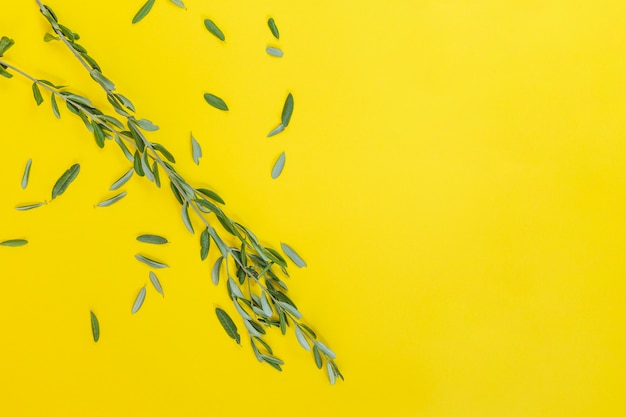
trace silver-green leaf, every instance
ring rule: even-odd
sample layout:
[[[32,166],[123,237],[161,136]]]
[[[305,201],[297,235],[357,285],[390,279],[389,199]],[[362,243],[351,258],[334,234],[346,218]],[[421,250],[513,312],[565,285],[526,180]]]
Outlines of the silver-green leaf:
[[[60,119],[61,117],[57,102],[55,96],[57,95],[54,93],[52,93],[51,98],[51,104],[53,112],[53,113],[57,119]]]
[[[146,290],[145,286],[141,288],[141,289],[137,295],[132,307],[131,312],[133,314],[137,313],[139,311],[142,306],[145,299],[146,294]]]
[[[225,41],[225,37],[223,33],[212,20],[208,19],[204,19],[204,24],[207,30],[216,37],[222,41]]]
[[[271,137],[276,135],[282,132],[285,128],[285,127],[282,123],[278,125],[278,126],[268,133],[267,137]]]
[[[265,48],[268,55],[276,57],[283,57],[284,55],[283,51],[279,48],[275,47],[271,47],[269,46]]]
[[[202,156],[202,150],[200,145],[192,134],[191,133],[192,154],[193,159],[195,164],[199,165],[200,161],[199,160]]]
[[[295,329],[295,331],[296,337],[299,343],[304,349],[308,351],[311,349],[310,346],[303,333],[300,329],[296,324]]]
[[[26,189],[28,185],[31,168],[32,163],[32,159],[29,159],[26,164],[23,174],[21,183],[21,187],[22,189]]]
[[[181,8],[185,8],[185,7],[184,3],[180,0],[169,0],[176,5]]]
[[[321,342],[320,341],[316,341],[315,344],[317,347],[329,357],[332,359],[334,359],[336,358],[336,354],[329,348]]]
[[[53,200],[64,193],[67,189],[70,184],[75,180],[78,175],[80,171],[80,164],[74,164],[67,170],[62,175],[57,181],[53,187],[52,194],[52,198]]]
[[[157,292],[164,296],[164,293],[162,287],[158,278],[154,272],[150,271],[149,276],[151,282],[153,286]]]
[[[299,268],[306,267],[307,265],[305,261],[298,255],[295,250],[285,243],[281,243],[281,247],[283,251]]]
[[[220,256],[216,261],[213,267],[212,272],[212,281],[214,285],[218,285],[219,281],[220,272],[222,263],[224,259],[224,257]]]
[[[137,260],[147,265],[156,269],[161,269],[170,267],[167,264],[163,263],[157,261],[139,254],[138,254],[134,256]]]
[[[183,207],[182,205],[181,215],[185,226],[191,234],[194,234],[194,231],[193,226],[190,219],[188,211],[188,203],[184,201]]]
[[[15,209],[19,211],[26,211],[41,207],[47,203],[41,202],[43,203],[37,203],[25,205],[16,206]]]
[[[136,240],[137,239],[140,242],[150,244],[160,245],[169,243],[168,242],[168,240],[162,236],[150,234],[144,234],[137,236]]]
[[[282,152],[281,154],[275,163],[272,169],[271,175],[273,179],[277,179],[281,174],[284,168],[286,157],[285,152]]]
[[[126,190],[114,196],[97,204],[97,207],[106,207],[111,205],[117,202],[123,198],[127,195],[127,194]]]
[[[114,191],[118,189],[131,179],[134,173],[134,169],[131,168],[121,177],[112,184],[109,189],[110,191]]]

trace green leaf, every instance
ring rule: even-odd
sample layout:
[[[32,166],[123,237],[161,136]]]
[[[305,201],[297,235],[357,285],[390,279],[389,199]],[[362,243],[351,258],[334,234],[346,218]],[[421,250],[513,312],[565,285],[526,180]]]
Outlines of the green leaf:
[[[150,11],[152,8],[155,2],[155,0],[148,0],[139,10],[133,18],[132,23],[135,24],[142,20]]]
[[[52,198],[53,200],[64,193],[72,182],[76,179],[80,171],[80,164],[74,164],[67,170],[63,174],[57,181],[54,185],[52,191]]]
[[[144,130],[152,132],[152,131],[156,131],[160,128],[157,125],[153,124],[150,120],[146,119],[138,119],[140,120],[136,120],[137,125]]]
[[[161,145],[157,143],[153,143],[152,145],[154,149],[160,152],[168,161],[172,163],[176,163],[176,161],[174,157],[166,148]]]
[[[97,204],[97,207],[106,207],[111,205],[117,202],[123,198],[128,194],[124,191],[111,198],[104,200]]]
[[[284,130],[285,127],[282,123],[280,124],[270,132],[268,133],[267,137],[271,137],[276,135],[280,133]]]
[[[295,331],[296,337],[300,345],[307,351],[311,349],[310,346],[303,333],[300,329],[296,324],[295,329]]]
[[[26,211],[40,207],[41,207],[47,203],[37,203],[33,204],[16,206],[15,209],[19,211]]]
[[[5,36],[3,36],[0,40],[0,57],[2,57],[5,52],[13,46],[15,42],[11,39]]]
[[[217,109],[224,111],[228,111],[229,109],[226,103],[220,98],[214,95],[209,93],[204,93],[204,97],[208,104],[209,104]]]
[[[275,262],[281,266],[285,267],[287,265],[285,260],[277,251],[272,248],[266,248],[266,251],[269,257]]]
[[[3,67],[1,64],[0,67],[0,76],[2,76],[6,78],[11,78],[14,76],[6,70],[6,67]]]
[[[265,48],[268,55],[276,57],[280,57],[279,58],[284,56],[284,54],[282,50],[276,47],[271,47],[269,46]]]
[[[49,33],[46,33],[43,38],[44,42],[56,41],[60,40],[60,38]]]
[[[135,112],[135,108],[132,102],[126,97],[121,94],[118,93],[114,93],[113,96],[123,104],[127,109],[133,111],[131,112]]]
[[[123,142],[119,135],[115,135],[115,141],[118,145],[128,160],[132,162],[134,161],[134,159],[133,155],[127,147]]]
[[[137,260],[147,265],[156,269],[161,269],[170,267],[168,265],[138,254],[134,256]]]
[[[302,328],[310,334],[312,338],[316,338],[317,337],[315,332],[308,326],[302,323],[300,325],[301,329]]]
[[[134,169],[131,168],[121,177],[112,184],[109,189],[110,191],[114,191],[118,189],[131,179],[130,178],[134,175]]]
[[[224,204],[225,204],[225,201],[216,193],[214,191],[202,188],[198,188],[197,191],[201,193],[211,199],[219,203]]]
[[[163,297],[164,295],[164,293],[162,287],[158,278],[154,272],[150,271],[149,274],[150,280],[152,284],[156,291],[160,293]]]
[[[106,90],[110,91],[115,90],[115,84],[106,77],[104,76],[100,70],[96,69],[92,69],[90,72],[91,77]]]
[[[172,181],[170,181],[170,187],[177,201],[182,205],[184,202],[184,201],[180,193]]]
[[[94,137],[97,145],[98,147],[103,148],[105,144],[105,138],[104,133],[101,127],[98,123],[93,120],[91,120],[91,124],[93,128]]]
[[[279,320],[280,327],[281,331],[281,334],[285,335],[286,333],[287,322],[287,318],[285,314],[282,310],[278,310]]]
[[[53,112],[53,113],[57,119],[60,119],[60,114],[58,106],[55,95],[57,94],[53,93],[52,92],[51,99],[51,104]]]
[[[197,141],[192,134],[191,136],[192,152],[192,157],[196,165],[199,165],[199,160],[202,156],[202,150],[200,145]]]
[[[321,342],[319,341],[315,341],[315,345],[323,352],[329,357],[332,359],[334,359],[336,358],[336,354],[329,348]]]
[[[194,231],[193,226],[190,219],[188,211],[188,203],[184,202],[182,209],[181,214],[184,224],[188,230],[191,234],[194,234]]]
[[[294,263],[297,266],[301,268],[307,266],[306,262],[297,254],[295,250],[285,243],[281,243],[281,247],[283,251]]]
[[[219,281],[220,272],[222,263],[224,259],[224,257],[220,256],[216,261],[213,267],[212,272],[212,280],[214,284],[214,285],[218,285]]]
[[[36,82],[35,81],[32,85],[32,89],[34,98],[38,106],[44,101],[40,90]]]
[[[271,175],[273,179],[274,179],[278,178],[281,174],[284,168],[286,157],[285,152],[282,152],[281,154],[273,166]]]
[[[201,251],[200,256],[203,261],[208,257],[209,250],[210,246],[210,237],[208,229],[205,229],[201,234],[200,239]]]
[[[97,316],[92,312],[94,311],[90,311],[91,325],[93,338],[94,342],[98,342],[98,341],[100,337],[100,331],[99,322]]]
[[[319,349],[316,347],[318,346],[313,346],[313,352],[316,365],[319,368],[317,369],[321,369],[323,364],[321,355]]]
[[[165,244],[169,243],[167,239],[163,237],[158,235],[148,234],[143,234],[138,236],[137,236],[136,240],[143,243],[159,245]]]
[[[18,247],[23,246],[28,244],[28,241],[24,239],[10,239],[12,240],[7,240],[0,242],[0,246],[11,247]]]
[[[293,97],[291,93],[289,93],[286,99],[283,109],[281,118],[282,122],[282,123],[286,128],[289,124],[293,113],[294,107],[294,101]]]
[[[327,363],[327,372],[329,379],[331,385],[334,385],[336,381],[336,377],[334,371],[331,366],[330,363]]]
[[[159,188],[161,187],[161,183],[158,165],[157,166],[157,161],[155,160],[152,165],[152,171],[154,175],[155,181],[156,186]]]
[[[285,302],[278,301],[277,304],[281,307],[286,310],[297,319],[301,319],[302,318],[302,314],[293,306]]]
[[[145,286],[141,288],[141,289],[137,295],[132,307],[131,312],[133,314],[137,313],[139,311],[142,306],[145,299],[146,294],[146,290]]]
[[[273,18],[270,18],[268,21],[268,26],[271,32],[276,39],[278,39],[280,38],[279,31],[277,27]]]
[[[22,189],[26,189],[28,185],[30,172],[32,163],[32,159],[29,159],[26,164],[23,174],[22,180],[21,183],[21,187]]]
[[[142,156],[141,161],[143,170],[146,177],[151,182],[155,180],[155,178],[153,172],[152,172],[150,164],[148,160],[148,153],[147,151],[142,154]]]
[[[226,259],[228,257],[227,256],[230,252],[227,246],[226,245],[216,232],[211,226],[207,226],[209,233],[216,244],[217,245],[220,252]]]
[[[141,157],[138,151],[135,151],[134,156],[134,161],[133,159],[134,165],[134,169],[138,176],[142,177],[145,176],[145,175],[142,162]]]
[[[216,314],[220,323],[228,335],[230,337],[235,340],[240,345],[240,336],[237,331],[237,328],[233,321],[230,317],[225,311],[220,308],[216,308]]]
[[[180,0],[169,0],[176,5],[181,8],[185,8],[185,7],[184,3]]]
[[[264,291],[261,295],[261,304],[262,310],[265,316],[269,318],[273,316],[273,311],[270,304],[267,299],[267,295]]]
[[[225,37],[223,33],[212,20],[208,19],[204,19],[204,24],[207,30],[216,37],[222,41],[225,41]]]
[[[230,290],[232,295],[236,297],[243,298],[244,296],[236,282],[230,277],[228,279],[228,286]]]

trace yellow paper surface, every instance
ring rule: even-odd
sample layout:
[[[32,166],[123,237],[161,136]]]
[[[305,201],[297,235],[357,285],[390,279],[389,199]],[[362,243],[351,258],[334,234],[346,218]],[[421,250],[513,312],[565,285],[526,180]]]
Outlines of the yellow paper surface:
[[[113,143],[101,151],[79,120],[62,108],[60,122],[53,117],[48,96],[37,108],[29,83],[20,77],[0,80],[1,160],[0,239],[28,238],[28,247],[0,249],[0,416],[352,416],[623,416],[625,361],[626,140],[626,9],[621,1],[427,1],[205,2],[187,0],[187,11],[161,0],[141,24],[129,23],[142,2],[58,0],[51,4],[61,21],[81,36],[80,41],[143,116],[161,126],[149,139],[165,145],[176,155],[180,172],[193,183],[212,188],[227,200],[226,213],[250,227],[268,246],[289,243],[307,260],[308,268],[291,267],[290,292],[308,322],[335,351],[346,381],[331,387],[290,331],[287,338],[274,331],[268,339],[286,365],[282,374],[256,361],[246,341],[242,349],[226,336],[213,314],[216,306],[228,310],[244,332],[223,286],[212,286],[209,262],[200,262],[198,238],[187,233],[172,194],[136,177],[124,187],[129,196],[109,208],[93,208],[96,203],[113,195],[107,188],[131,166]],[[67,49],[57,42],[42,42],[48,27],[33,1],[12,1],[0,7],[0,33],[17,41],[3,59],[37,77],[68,86],[105,108],[107,101]],[[64,195],[45,207],[29,212],[14,211],[16,205],[49,199],[54,181],[73,163],[81,163],[81,174]],[[149,287],[148,268],[133,259],[140,252],[172,265],[158,274],[166,297]],[[279,122],[283,101],[291,91],[296,105],[291,125],[277,137],[265,137]],[[134,239],[140,233],[162,234],[173,243],[163,247],[145,246]],[[231,109],[227,114],[209,107],[202,97],[207,91],[223,98]],[[227,35],[221,44],[202,25],[205,17],[214,20]],[[199,168],[191,160],[190,131],[205,150]],[[91,338],[89,310],[99,315],[102,337],[96,345]],[[283,175],[271,180],[271,166],[283,150],[288,157]],[[138,290],[146,284],[148,293],[142,310],[133,316],[130,310]],[[19,188],[23,167],[30,157],[33,162],[29,188]],[[282,37],[274,40],[265,21],[274,16]],[[265,54],[268,44],[283,49],[282,60]]]

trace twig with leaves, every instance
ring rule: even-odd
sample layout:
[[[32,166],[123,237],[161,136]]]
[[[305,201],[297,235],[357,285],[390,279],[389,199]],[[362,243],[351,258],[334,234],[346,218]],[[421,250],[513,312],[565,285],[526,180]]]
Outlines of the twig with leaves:
[[[206,260],[212,240],[219,253],[211,271],[212,282],[217,285],[224,276],[229,296],[247,331],[252,349],[257,359],[279,370],[283,364],[263,338],[268,328],[277,327],[285,336],[288,327],[293,326],[296,339],[304,349],[311,350],[317,367],[321,369],[325,365],[330,382],[343,377],[335,362],[336,354],[319,340],[315,332],[302,321],[302,315],[287,293],[288,287],[281,277],[289,277],[287,261],[279,252],[262,244],[252,231],[229,218],[219,206],[224,204],[224,200],[212,190],[191,186],[174,168],[175,158],[163,145],[149,141],[144,134],[159,129],[149,120],[135,118],[135,107],[130,100],[116,91],[115,84],[103,75],[101,68],[77,41],[79,37],[67,27],[59,23],[58,18],[50,8],[37,0],[41,12],[60,41],[64,43],[106,93],[107,99],[118,116],[107,114],[94,106],[89,99],[74,93],[49,81],[36,78],[0,59],[0,75],[10,78],[13,72],[31,81],[35,101],[39,106],[43,101],[42,89],[49,94],[54,116],[60,117],[58,101],[63,102],[69,111],[81,119],[100,148],[109,140],[114,141],[133,164],[134,172],[161,187],[161,171],[166,175],[172,192],[181,207],[181,216],[184,224],[191,233],[195,232],[189,213],[195,214],[202,224],[200,239],[201,259]],[[223,309],[216,309],[216,315],[228,335],[240,343],[240,337],[233,321]],[[283,251],[299,267],[307,265],[293,249],[283,243]],[[13,41],[5,37],[0,40],[0,57],[13,45]],[[217,228],[230,234],[223,239],[208,219],[213,215],[221,225]],[[234,240],[234,246],[227,243]]]

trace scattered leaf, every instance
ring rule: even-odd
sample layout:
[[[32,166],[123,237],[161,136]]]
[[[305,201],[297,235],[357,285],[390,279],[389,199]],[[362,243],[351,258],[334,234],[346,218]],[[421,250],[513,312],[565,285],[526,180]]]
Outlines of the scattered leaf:
[[[267,137],[271,137],[280,133],[285,129],[285,127],[282,123],[280,124],[270,132],[268,133]]]
[[[53,187],[52,194],[52,198],[53,200],[64,193],[67,189],[70,184],[75,180],[78,175],[80,171],[80,164],[73,164],[69,169],[65,171],[62,175],[57,181]]]
[[[91,325],[93,338],[94,342],[98,342],[100,337],[100,331],[99,322],[97,316],[92,312],[94,311],[90,311]]]
[[[154,272],[150,271],[149,276],[152,284],[158,293],[160,293],[163,297],[164,295],[164,293],[162,287],[158,278]]]
[[[276,39],[279,39],[280,37],[279,31],[277,27],[273,18],[269,18],[271,19],[268,19],[268,26],[271,32]]]
[[[225,37],[223,33],[212,20],[208,19],[204,19],[204,24],[207,30],[216,37],[222,41],[225,41]]]
[[[133,24],[135,24],[142,20],[150,11],[152,8],[155,2],[155,0],[148,0],[139,10],[134,17],[132,21]]]
[[[40,207],[46,204],[46,203],[41,202],[43,203],[39,203],[24,205],[16,206],[15,209],[19,211],[26,211]]]
[[[279,48],[275,47],[271,47],[269,46],[265,48],[268,55],[276,57],[283,57],[284,55],[283,51]]]
[[[305,261],[297,254],[295,250],[285,243],[281,243],[281,247],[283,251],[299,268],[306,267],[307,265]]]
[[[166,264],[157,261],[138,254],[134,256],[137,260],[147,265],[156,269],[168,268],[169,266]]]
[[[30,172],[32,163],[32,159],[29,159],[26,164],[23,174],[22,180],[21,183],[21,187],[22,189],[26,189],[28,185]]]
[[[204,93],[204,97],[207,102],[207,103],[216,108],[223,111],[228,111],[229,109],[225,102],[220,98],[214,95],[209,93]]]
[[[233,321],[230,317],[225,311],[220,308],[216,308],[216,314],[220,323],[228,335],[230,337],[235,340],[240,345],[240,336],[237,331],[237,328]]]
[[[10,239],[12,240],[7,240],[0,242],[0,246],[11,247],[18,247],[23,246],[28,244],[28,241],[24,239]]]
[[[191,136],[192,152],[192,156],[194,161],[196,165],[199,165],[199,160],[202,156],[202,150],[200,145],[197,141],[192,134]]]
[[[127,172],[121,177],[112,184],[109,189],[110,191],[114,191],[118,189],[131,179],[130,178],[134,175],[134,169],[129,169],[129,171]]]
[[[176,5],[181,8],[185,8],[185,7],[184,3],[180,0],[172,0],[170,1]]]
[[[137,236],[137,238],[136,239],[140,242],[150,244],[160,245],[169,243],[167,239],[163,237],[158,235],[148,234],[144,234]]]
[[[146,286],[142,287],[137,296],[132,307],[131,312],[133,314],[137,313],[140,309],[142,306],[145,299],[146,293],[146,289],[145,287]]]
[[[111,205],[117,202],[123,198],[127,195],[127,192],[123,191],[115,196],[106,200],[102,201],[96,205],[98,206],[96,207],[106,207]]]
[[[291,93],[289,93],[286,99],[283,109],[281,118],[282,122],[282,124],[286,127],[288,126],[293,113],[294,107],[294,101],[293,97]]]
[[[286,157],[285,152],[282,152],[272,169],[271,177],[274,179],[278,178],[281,174],[283,170],[285,163]]]

